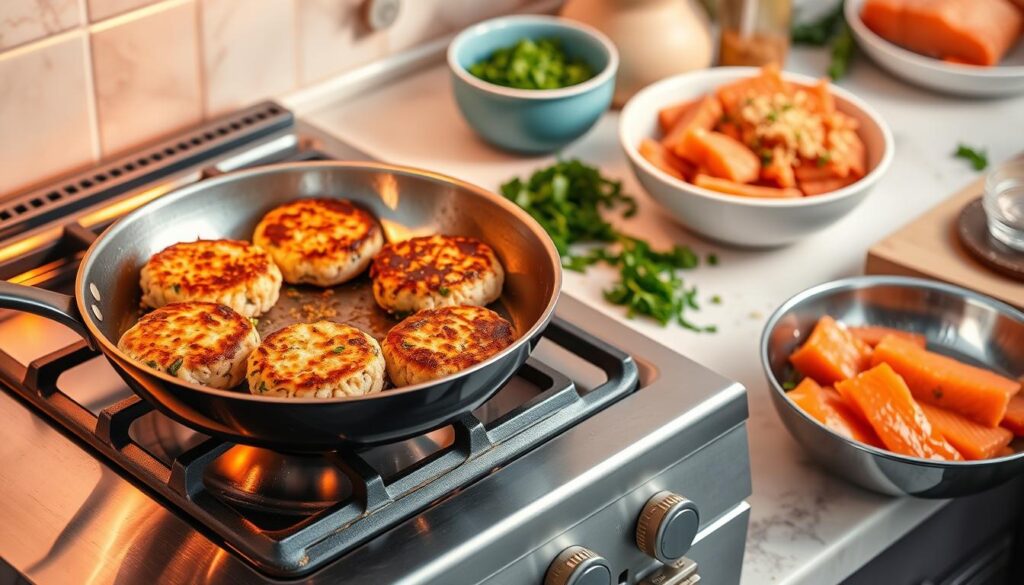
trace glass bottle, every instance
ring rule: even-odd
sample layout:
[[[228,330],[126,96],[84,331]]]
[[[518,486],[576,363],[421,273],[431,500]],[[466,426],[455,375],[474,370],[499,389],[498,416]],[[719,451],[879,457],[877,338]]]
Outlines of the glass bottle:
[[[791,0],[718,0],[718,16],[720,28],[719,65],[735,65],[760,66],[770,63],[784,64],[789,47],[792,5]]]

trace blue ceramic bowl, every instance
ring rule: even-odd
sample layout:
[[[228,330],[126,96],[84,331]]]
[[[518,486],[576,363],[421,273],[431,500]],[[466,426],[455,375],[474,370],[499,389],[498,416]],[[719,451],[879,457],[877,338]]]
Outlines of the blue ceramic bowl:
[[[619,58],[613,43],[604,35],[591,27],[552,16],[523,15],[496,18],[475,25],[461,32],[450,44],[447,55],[456,101],[467,122],[484,140],[501,148],[524,153],[547,153],[561,148],[587,132],[608,108],[612,99]],[[568,55],[586,61],[596,73],[594,77],[580,84],[555,90],[530,90],[509,88],[489,83],[474,76],[467,70],[471,65],[490,57],[495,50],[513,45],[523,38],[557,38]]]

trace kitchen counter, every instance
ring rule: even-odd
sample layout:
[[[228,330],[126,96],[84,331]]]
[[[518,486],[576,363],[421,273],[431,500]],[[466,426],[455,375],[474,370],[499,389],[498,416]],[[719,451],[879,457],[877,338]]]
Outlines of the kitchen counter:
[[[759,251],[722,248],[697,238],[676,224],[648,198],[633,177],[617,141],[617,112],[608,113],[595,129],[561,154],[563,158],[577,157],[624,181],[626,191],[639,197],[640,213],[620,226],[624,231],[644,236],[657,245],[688,244],[701,254],[717,253],[719,266],[704,265],[683,275],[689,284],[698,286],[705,307],[690,317],[697,323],[718,325],[717,334],[698,334],[673,326],[663,328],[648,320],[626,320],[622,309],[604,302],[600,292],[614,279],[611,271],[597,266],[584,275],[566,272],[564,290],[749,388],[749,427],[753,480],[752,513],[742,583],[818,584],[839,582],[945,505],[942,501],[887,498],[864,491],[830,476],[810,462],[782,426],[772,407],[757,355],[759,336],[769,314],[791,295],[814,284],[861,272],[868,246],[953,193],[977,176],[965,162],[950,157],[959,141],[987,149],[991,163],[1003,160],[1022,150],[1018,129],[1024,126],[1024,98],[990,101],[969,101],[925,92],[891,77],[862,57],[841,85],[871,103],[889,123],[895,136],[896,152],[892,167],[863,205],[824,232],[787,248]],[[479,141],[462,120],[451,97],[447,69],[441,63],[352,99],[317,99],[319,106],[302,117],[381,160],[440,171],[494,190],[506,179],[551,163],[554,157],[522,158],[497,151]],[[786,69],[816,75],[826,70],[828,56],[821,50],[795,50]],[[721,305],[707,303],[712,294],[721,296]]]

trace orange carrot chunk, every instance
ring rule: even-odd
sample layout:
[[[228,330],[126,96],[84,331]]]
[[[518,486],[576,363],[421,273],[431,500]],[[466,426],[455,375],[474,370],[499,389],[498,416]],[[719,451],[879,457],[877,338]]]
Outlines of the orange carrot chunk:
[[[857,178],[851,175],[844,178],[836,178],[810,181],[806,180],[802,180],[798,182],[800,190],[807,196],[814,196],[834,192],[855,182]]]
[[[688,162],[676,156],[667,149],[660,143],[651,139],[644,139],[641,143],[638,150],[641,155],[650,162],[663,171],[677,179],[685,180],[695,172],[695,167]]]
[[[1010,398],[1004,417],[1000,424],[1011,431],[1017,436],[1024,436],[1024,397],[1016,395]]]
[[[957,413],[989,427],[995,427],[1003,420],[1010,398],[1020,390],[1020,383],[984,369],[968,365],[951,358],[925,350],[914,344],[895,336],[887,336],[876,346],[872,360],[873,365],[887,363],[904,378],[916,399]]]
[[[701,129],[695,129],[688,133],[681,144],[672,150],[675,154],[697,165],[703,164],[717,177],[740,183],[749,183],[759,178],[761,163],[757,155],[743,143],[725,134]]]
[[[790,361],[801,373],[814,379],[821,384],[830,384],[853,377],[869,366],[872,350],[828,315],[820,318],[806,342],[789,356]]]
[[[881,342],[883,338],[889,335],[893,335],[912,343],[924,349],[927,344],[926,337],[923,335],[886,327],[878,326],[852,326],[848,328],[851,333],[872,347],[876,346]]]
[[[994,457],[1003,457],[1012,455],[1016,452],[1011,446],[1005,446],[996,453]]]
[[[682,156],[680,151],[683,143],[689,133],[695,130],[711,130],[722,116],[722,106],[714,96],[707,96],[699,101],[696,105],[685,110],[678,118],[662,139],[662,143],[670,150],[674,151],[677,155]]]
[[[881,364],[850,379],[839,382],[837,387],[842,395],[852,397],[865,414],[886,448],[900,454],[928,459],[945,460],[963,460],[962,455],[935,429],[919,406],[914,400],[905,382],[888,364]]]
[[[776,146],[772,151],[771,159],[764,166],[761,172],[761,176],[762,180],[769,181],[782,188],[796,187],[796,180],[792,165],[785,159],[785,149],[780,146]]]
[[[968,460],[986,459],[995,456],[1002,448],[1007,446],[1013,437],[1013,433],[1002,427],[988,427],[977,423],[958,414],[921,402],[919,405],[935,429],[955,448]]]
[[[778,93],[789,93],[792,89],[782,78],[778,64],[768,64],[763,67],[757,76],[738,80],[721,86],[716,91],[716,95],[725,111],[736,115],[747,99],[760,95],[770,95]]]
[[[822,387],[812,379],[805,377],[796,388],[788,392],[787,396],[807,414],[832,431],[847,438],[878,447],[883,446],[879,438],[870,425],[853,413],[834,389],[829,387]]]
[[[799,190],[791,188],[784,189],[739,183],[725,179],[714,177],[704,174],[698,169],[697,174],[693,180],[694,185],[714,191],[727,194],[758,198],[794,198],[803,196]]]
[[[669,133],[674,125],[691,109],[698,105],[698,100],[693,100],[676,104],[659,110],[658,117],[659,128],[664,135]]]

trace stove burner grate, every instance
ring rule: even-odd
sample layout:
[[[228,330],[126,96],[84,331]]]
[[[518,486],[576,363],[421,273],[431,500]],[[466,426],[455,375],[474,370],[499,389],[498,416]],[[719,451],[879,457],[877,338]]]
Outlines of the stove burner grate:
[[[5,364],[11,359],[0,351],[0,373],[17,393],[207,529],[263,571],[276,576],[293,577],[306,574],[438,501],[464,488],[637,388],[639,370],[630,356],[556,317],[545,332],[544,337],[603,371],[606,380],[588,391],[533,357],[517,374],[518,382],[536,386],[537,394],[507,412],[487,413],[487,406],[462,416],[449,426],[412,441],[419,441],[425,458],[394,466],[386,445],[361,451],[337,452],[318,457],[285,455],[207,438],[165,463],[132,437],[132,423],[154,412],[150,404],[133,396],[93,414],[56,385],[61,374],[98,356],[81,341],[31,362],[20,381]],[[263,476],[243,481],[224,469],[250,468],[258,460]],[[315,486],[288,480],[289,475],[313,471],[324,484]]]

